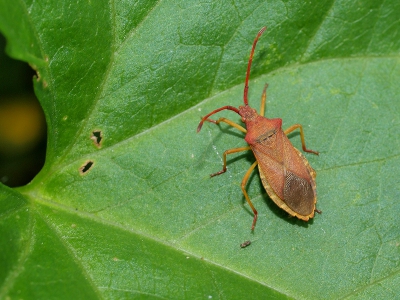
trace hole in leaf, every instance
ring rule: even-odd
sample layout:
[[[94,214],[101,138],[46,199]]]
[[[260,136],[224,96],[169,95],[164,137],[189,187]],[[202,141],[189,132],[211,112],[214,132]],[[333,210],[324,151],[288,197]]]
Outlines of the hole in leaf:
[[[97,148],[101,148],[103,138],[102,134],[102,131],[100,130],[94,130],[91,135],[90,139],[93,140],[93,141]]]
[[[90,160],[88,161],[87,161],[81,166],[79,170],[81,175],[85,175],[92,167],[94,163],[94,162]]]

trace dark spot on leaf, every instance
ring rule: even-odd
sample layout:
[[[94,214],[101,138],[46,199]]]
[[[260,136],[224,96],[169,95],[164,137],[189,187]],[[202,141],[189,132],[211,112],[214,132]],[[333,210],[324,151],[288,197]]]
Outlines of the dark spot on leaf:
[[[89,160],[90,161],[86,161],[85,164],[82,165],[79,170],[80,170],[80,174],[83,175],[84,175],[90,170],[94,163],[93,161]]]
[[[103,138],[102,134],[102,131],[100,130],[94,130],[91,135],[90,139],[93,140],[93,141],[97,148],[101,148]]]
[[[251,243],[251,241],[249,240],[247,241],[246,241],[241,244],[240,245],[241,248],[244,248],[250,245]]]

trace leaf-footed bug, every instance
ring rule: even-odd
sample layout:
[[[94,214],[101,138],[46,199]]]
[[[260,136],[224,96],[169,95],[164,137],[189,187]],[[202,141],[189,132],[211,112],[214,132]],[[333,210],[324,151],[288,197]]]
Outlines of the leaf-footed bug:
[[[300,124],[293,125],[284,131],[282,129],[282,118],[269,119],[264,116],[266,101],[266,92],[268,85],[264,87],[261,99],[260,114],[248,105],[248,84],[251,66],[255,48],[259,38],[267,28],[263,27],[258,33],[253,43],[248,63],[244,89],[244,105],[237,108],[230,106],[224,106],[214,110],[202,118],[197,129],[199,133],[205,120],[217,124],[224,122],[246,134],[245,139],[249,146],[230,149],[225,151],[223,155],[223,170],[209,175],[213,177],[226,172],[227,166],[227,155],[243,151],[252,150],[256,160],[247,171],[241,183],[242,192],[254,215],[251,229],[254,230],[258,214],[247,193],[245,188],[250,175],[257,165],[262,183],[270,198],[281,208],[291,215],[305,221],[314,217],[314,211],[320,213],[315,206],[317,201],[316,194],[316,173],[301,152],[295,148],[288,139],[287,135],[299,128],[303,151],[318,155],[320,153],[306,148],[303,129]],[[222,110],[231,110],[240,115],[242,120],[246,124],[246,129],[232,121],[222,117],[217,120],[208,119],[210,116]]]

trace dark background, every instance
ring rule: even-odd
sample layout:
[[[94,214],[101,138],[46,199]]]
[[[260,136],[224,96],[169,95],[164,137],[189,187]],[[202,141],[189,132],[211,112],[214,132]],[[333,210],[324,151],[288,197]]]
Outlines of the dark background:
[[[46,125],[43,111],[39,103],[34,94],[32,80],[36,73],[27,63],[10,58],[5,52],[6,41],[3,35],[0,34],[0,182],[8,186],[13,187],[21,186],[30,182],[43,166],[45,160],[46,142]]]

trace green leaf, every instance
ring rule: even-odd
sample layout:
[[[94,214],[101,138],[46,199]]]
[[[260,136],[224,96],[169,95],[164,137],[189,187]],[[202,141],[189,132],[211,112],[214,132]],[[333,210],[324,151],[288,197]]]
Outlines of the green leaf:
[[[335,1],[287,2],[242,1],[234,3],[206,3],[194,1],[79,1],[73,2],[0,0],[0,29],[8,40],[7,50],[10,56],[29,62],[36,70],[35,90],[45,112],[48,126],[48,147],[45,167],[29,185],[14,190],[0,185],[0,298],[66,299],[81,298],[263,299],[302,298],[326,299],[349,298],[391,299],[400,294],[399,173],[400,49],[399,4],[395,1]],[[210,179],[208,175],[221,169],[223,150],[246,145],[242,134],[233,128],[206,123],[198,135],[195,131],[201,116],[223,105],[242,105],[243,82],[251,45],[258,30],[265,25],[269,28],[260,40],[254,57],[249,96],[250,105],[258,109],[263,84],[269,82],[266,117],[283,119],[284,129],[295,123],[303,124],[308,148],[320,151],[320,156],[305,155],[317,173],[318,208],[324,212],[307,223],[289,217],[268,198],[256,171],[250,178],[248,193],[259,213],[257,228],[251,233],[252,214],[241,193],[242,178],[254,159],[251,153],[231,155],[227,173]],[[238,115],[227,111],[218,115],[240,122]],[[301,146],[298,134],[290,134],[295,147]],[[247,239],[253,243],[243,250],[239,245]]]

